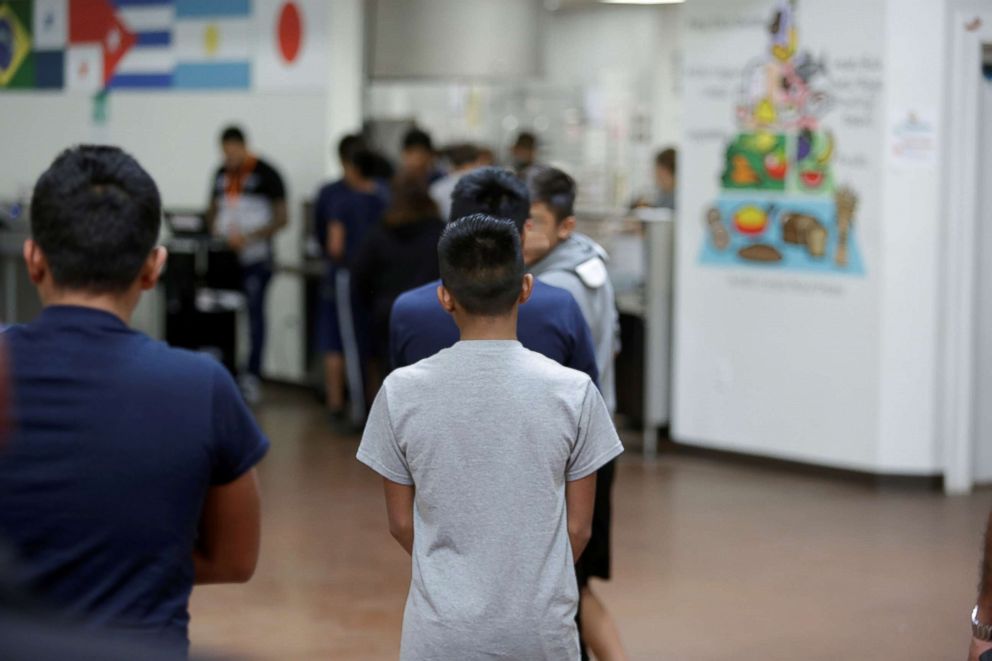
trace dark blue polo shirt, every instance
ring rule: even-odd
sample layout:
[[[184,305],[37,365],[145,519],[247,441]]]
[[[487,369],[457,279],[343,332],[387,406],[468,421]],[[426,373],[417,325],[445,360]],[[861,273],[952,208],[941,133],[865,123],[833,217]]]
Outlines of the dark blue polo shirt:
[[[533,291],[529,300],[519,308],[518,325],[518,338],[525,348],[535,351],[568,367],[584,372],[598,383],[598,373],[590,330],[577,303],[568,291],[544,283],[535,279]],[[452,318],[441,306],[437,299],[436,289],[442,283],[438,280],[404,293],[394,303],[390,317],[390,356],[394,369],[410,365],[455,344],[459,338],[459,331]]]
[[[0,460],[0,537],[14,549],[18,568],[16,580],[52,607],[95,627],[106,626],[153,644],[187,648],[188,600],[195,579],[192,556],[205,495],[211,486],[229,483],[253,467],[268,450],[268,442],[253,420],[228,372],[214,359],[169,347],[129,328],[116,316],[91,308],[59,306],[46,308],[34,323],[11,328],[2,335],[9,355],[12,383],[12,434]]]

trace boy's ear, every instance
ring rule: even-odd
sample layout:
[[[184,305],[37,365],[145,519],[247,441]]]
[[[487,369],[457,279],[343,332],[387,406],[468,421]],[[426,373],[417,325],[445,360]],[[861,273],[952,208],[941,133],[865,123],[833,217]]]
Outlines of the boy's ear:
[[[153,249],[145,263],[139,276],[140,285],[142,290],[150,290],[155,287],[165,267],[168,255],[167,249],[161,245]]]
[[[534,281],[534,277],[532,274],[528,273],[524,275],[522,283],[520,295],[518,299],[518,304],[521,305],[528,301],[533,291]]]
[[[574,215],[572,215],[561,221],[557,226],[557,235],[560,240],[564,240],[570,237],[575,230],[576,226],[576,219]]]
[[[36,285],[40,284],[49,270],[47,259],[36,242],[31,239],[26,239],[23,245],[23,254],[29,277],[32,283]]]
[[[437,286],[437,297],[440,304],[444,310],[450,314],[453,314],[455,310],[455,302],[454,298],[448,290],[442,285]]]

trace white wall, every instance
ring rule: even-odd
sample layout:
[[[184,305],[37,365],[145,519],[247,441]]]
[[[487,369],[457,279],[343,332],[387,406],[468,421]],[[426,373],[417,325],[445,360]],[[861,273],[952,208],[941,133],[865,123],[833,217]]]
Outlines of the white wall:
[[[104,127],[92,123],[93,100],[85,95],[56,92],[0,93],[0,136],[4,157],[0,159],[0,198],[19,195],[28,190],[58,152],[70,145],[83,142],[115,143],[134,155],[155,178],[167,207],[206,207],[212,170],[219,165],[218,132],[225,125],[233,122],[245,127],[251,147],[277,167],[283,175],[289,193],[290,227],[277,237],[276,253],[279,264],[292,265],[300,262],[303,221],[300,205],[337,166],[330,154],[331,143],[343,133],[361,127],[362,0],[338,0],[328,4],[329,82],[325,91],[301,93],[211,92],[194,93],[113,91],[109,97],[109,120]],[[268,294],[269,338],[265,370],[270,376],[297,380],[302,374],[302,281],[295,276],[281,275],[275,278]]]

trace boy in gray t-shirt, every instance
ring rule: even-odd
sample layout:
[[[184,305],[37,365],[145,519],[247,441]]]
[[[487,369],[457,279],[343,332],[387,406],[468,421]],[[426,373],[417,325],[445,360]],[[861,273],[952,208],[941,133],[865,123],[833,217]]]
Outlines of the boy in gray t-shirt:
[[[524,348],[516,339],[517,307],[528,299],[534,280],[524,269],[519,233],[512,222],[476,214],[449,224],[437,246],[443,283],[438,292],[440,304],[455,318],[463,341],[429,358],[390,374],[374,402],[357,458],[383,476],[391,533],[413,557],[412,583],[404,615],[401,660],[471,660],[478,659],[577,660],[580,654],[575,619],[578,595],[573,565],[589,538],[595,491],[595,471],[623,451],[603,399],[589,377]]]

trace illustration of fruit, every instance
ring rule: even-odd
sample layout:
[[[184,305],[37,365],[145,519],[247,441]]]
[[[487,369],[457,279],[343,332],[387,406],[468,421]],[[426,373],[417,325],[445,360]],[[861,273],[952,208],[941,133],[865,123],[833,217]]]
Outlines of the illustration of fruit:
[[[832,157],[834,149],[834,141],[833,134],[829,132],[825,133],[826,146],[821,148],[817,156],[817,164],[824,168],[828,164]]]
[[[803,129],[798,136],[797,151],[796,161],[801,161],[808,157],[812,149],[813,135],[809,129]]]
[[[770,125],[774,124],[777,116],[774,106],[770,99],[766,98],[759,101],[755,109],[754,114],[756,122],[760,125]]]
[[[806,187],[814,189],[819,187],[823,184],[825,177],[823,172],[814,170],[803,170],[799,175],[802,182]]]
[[[766,211],[760,207],[753,205],[747,205],[738,209],[734,214],[733,218],[734,226],[738,232],[747,236],[756,236],[761,234],[766,229],[768,222],[768,215]]]
[[[787,169],[787,162],[780,154],[772,153],[766,156],[764,160],[765,169],[770,178],[777,180],[781,180],[785,177]]]
[[[778,139],[776,135],[768,132],[761,132],[754,134],[751,138],[751,144],[754,149],[762,153],[768,153],[776,146]]]
[[[717,208],[711,207],[706,214],[706,222],[710,232],[713,243],[717,250],[722,251],[728,247],[730,242],[730,237],[722,221],[721,214]]]
[[[744,155],[738,154],[733,156],[732,161],[732,169],[730,177],[732,182],[737,185],[749,185],[758,183],[761,180]]]

